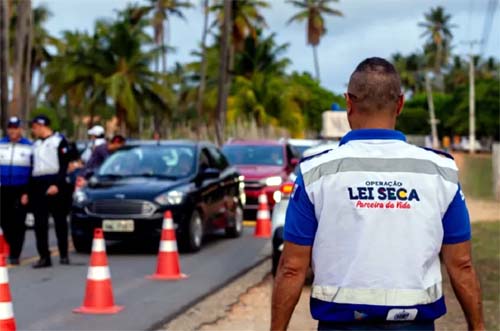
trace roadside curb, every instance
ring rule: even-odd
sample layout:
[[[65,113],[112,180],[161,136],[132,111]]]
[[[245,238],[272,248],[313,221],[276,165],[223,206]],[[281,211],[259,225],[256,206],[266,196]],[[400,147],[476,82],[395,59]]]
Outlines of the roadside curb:
[[[150,330],[167,330],[171,331],[182,330],[198,330],[204,326],[212,324],[225,317],[231,308],[233,306],[239,302],[241,296],[248,292],[252,288],[259,285],[269,276],[271,268],[271,259],[267,256],[260,260],[252,266],[241,272],[227,283],[212,291],[203,297],[179,310],[178,313],[168,319],[164,322],[155,324]]]

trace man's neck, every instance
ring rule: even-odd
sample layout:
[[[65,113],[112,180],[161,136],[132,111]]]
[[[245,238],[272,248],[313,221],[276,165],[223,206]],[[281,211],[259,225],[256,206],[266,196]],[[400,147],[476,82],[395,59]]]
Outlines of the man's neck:
[[[394,130],[396,122],[395,119],[393,121],[384,119],[380,120],[378,119],[369,120],[371,119],[364,119],[356,123],[351,123],[352,125],[352,129],[383,129]]]
[[[21,142],[20,141],[22,137],[15,138],[13,139],[9,137],[10,142],[15,143]]]
[[[41,135],[41,137],[39,138],[44,139],[45,139],[49,137],[53,134],[53,131],[51,130],[49,130],[45,132]]]

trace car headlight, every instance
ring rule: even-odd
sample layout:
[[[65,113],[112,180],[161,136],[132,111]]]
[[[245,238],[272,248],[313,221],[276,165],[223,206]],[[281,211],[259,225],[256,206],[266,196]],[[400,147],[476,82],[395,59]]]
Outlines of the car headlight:
[[[271,176],[273,177],[269,177],[263,180],[263,183],[267,186],[277,186],[281,185],[283,180],[282,179],[280,176]]]
[[[73,195],[73,199],[76,204],[80,204],[80,205],[86,202],[88,198],[86,193],[82,190],[76,190]]]
[[[176,205],[181,204],[184,198],[185,194],[184,192],[173,190],[174,191],[169,191],[161,194],[155,198],[155,200],[158,204],[163,205]]]

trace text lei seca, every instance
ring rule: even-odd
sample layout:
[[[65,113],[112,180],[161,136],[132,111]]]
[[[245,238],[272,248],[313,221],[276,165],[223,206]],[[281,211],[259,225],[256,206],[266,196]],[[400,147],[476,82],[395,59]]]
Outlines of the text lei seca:
[[[348,187],[349,197],[351,201],[356,201],[355,206],[357,208],[395,209],[412,209],[411,201],[420,201],[419,195],[415,189],[408,189],[404,187],[402,182],[394,181],[366,181],[365,186],[353,187]]]

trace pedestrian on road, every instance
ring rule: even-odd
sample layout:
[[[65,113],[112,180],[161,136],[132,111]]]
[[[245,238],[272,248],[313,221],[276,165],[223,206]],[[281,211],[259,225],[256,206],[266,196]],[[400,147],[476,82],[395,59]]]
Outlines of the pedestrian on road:
[[[124,137],[120,135],[115,135],[109,142],[96,147],[93,152],[90,158],[82,172],[83,176],[86,178],[90,177],[94,171],[98,169],[107,158],[117,150],[125,145],[125,141],[126,141]]]
[[[105,130],[102,126],[98,125],[94,125],[92,128],[87,131],[88,136],[89,134],[90,143],[87,147],[83,152],[81,156],[81,158],[86,164],[90,158],[95,148],[106,143]]]
[[[42,268],[52,266],[48,242],[49,214],[53,216],[60,257],[60,263],[66,265],[70,263],[68,256],[68,228],[67,217],[70,207],[66,201],[64,191],[67,186],[66,179],[66,174],[68,166],[68,143],[62,135],[52,130],[50,126],[50,120],[45,116],[41,115],[34,118],[31,124],[33,135],[39,139],[34,142],[32,177],[30,183],[30,201],[33,208],[35,220],[35,232],[38,251],[40,258],[33,266],[33,268]]]
[[[32,145],[30,141],[23,137],[23,131],[21,127],[21,120],[16,117],[11,117],[7,124],[7,136],[0,140],[0,218],[1,226],[4,232],[5,237],[10,247],[9,263],[13,265],[18,265],[21,252],[25,236],[25,220],[27,212],[28,196],[28,186],[31,170]]]
[[[484,330],[480,287],[471,259],[471,234],[469,217],[462,191],[458,182],[457,167],[451,156],[441,152],[426,150],[407,143],[404,134],[394,130],[397,117],[402,110],[404,101],[399,76],[392,64],[381,58],[369,58],[359,64],[350,78],[346,97],[348,119],[352,130],[342,138],[338,148],[303,160],[287,212],[284,233],[285,244],[274,285],[271,330],[285,330],[298,300],[311,260],[314,274],[310,305],[313,318],[319,321],[318,330],[434,330],[434,320],[446,313],[440,265],[440,254],[471,330]]]

